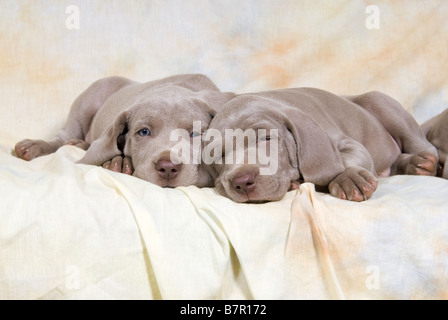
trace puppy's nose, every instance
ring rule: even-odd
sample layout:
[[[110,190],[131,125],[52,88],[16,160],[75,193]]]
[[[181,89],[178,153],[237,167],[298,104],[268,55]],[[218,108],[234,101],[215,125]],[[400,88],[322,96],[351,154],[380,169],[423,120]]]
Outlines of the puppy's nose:
[[[162,178],[169,180],[174,178],[178,175],[181,170],[181,164],[175,164],[169,160],[163,159],[156,161],[155,168],[158,172]]]
[[[256,177],[254,174],[250,173],[243,173],[234,177],[232,181],[232,185],[235,190],[239,193],[249,193],[253,191],[255,189],[256,185]]]

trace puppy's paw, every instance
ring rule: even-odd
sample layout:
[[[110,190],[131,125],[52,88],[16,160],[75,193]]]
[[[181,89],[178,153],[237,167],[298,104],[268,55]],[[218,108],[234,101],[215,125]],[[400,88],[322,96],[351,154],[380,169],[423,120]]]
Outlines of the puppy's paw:
[[[81,139],[71,139],[64,143],[64,145],[71,145],[80,148],[84,150],[87,150],[90,146],[90,144],[85,141]]]
[[[370,198],[378,186],[378,181],[374,175],[366,169],[357,167],[352,167],[347,169],[333,180],[329,185],[329,190],[332,195],[341,199],[360,202]]]
[[[134,174],[134,170],[131,157],[123,156],[120,155],[115,157],[110,160],[105,162],[102,166],[104,168],[113,171],[130,175]]]
[[[295,190],[299,189],[300,185],[300,182],[298,181],[291,181],[290,186],[288,190],[289,191]]]
[[[418,175],[433,176],[437,175],[438,165],[438,160],[437,156],[429,152],[422,152],[416,155],[412,155],[406,167],[405,174],[414,175]]]
[[[40,156],[46,155],[54,152],[57,148],[42,140],[34,140],[26,139],[19,142],[15,145],[15,151],[17,156],[22,159],[29,161]]]

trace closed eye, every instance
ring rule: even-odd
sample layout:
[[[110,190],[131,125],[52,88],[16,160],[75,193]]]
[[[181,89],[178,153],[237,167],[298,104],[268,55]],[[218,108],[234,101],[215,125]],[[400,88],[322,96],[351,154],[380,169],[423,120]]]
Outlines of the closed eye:
[[[190,138],[194,138],[199,137],[203,134],[200,132],[194,132],[194,131],[190,133]]]
[[[149,136],[151,135],[151,131],[147,128],[143,128],[139,130],[138,130],[137,134],[143,137]]]

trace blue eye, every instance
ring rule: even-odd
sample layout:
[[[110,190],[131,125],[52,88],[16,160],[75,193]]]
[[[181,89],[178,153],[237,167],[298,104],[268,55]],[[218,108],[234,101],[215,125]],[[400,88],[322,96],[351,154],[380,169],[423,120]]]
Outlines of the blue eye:
[[[144,129],[140,129],[138,132],[139,135],[142,136],[142,137],[151,135],[151,131],[147,128],[142,128]]]

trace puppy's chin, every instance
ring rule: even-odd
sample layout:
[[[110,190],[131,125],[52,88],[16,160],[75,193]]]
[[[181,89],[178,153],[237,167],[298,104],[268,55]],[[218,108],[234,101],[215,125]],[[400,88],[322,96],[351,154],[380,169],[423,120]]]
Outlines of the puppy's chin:
[[[252,203],[257,204],[281,200],[289,190],[291,185],[290,181],[284,181],[282,179],[277,181],[272,181],[272,179],[268,185],[261,183],[250,192],[238,192],[232,188],[229,184],[218,183],[216,186],[217,189],[220,194],[236,202],[243,203]]]
[[[222,194],[225,196],[236,202],[243,203],[261,204],[274,201],[278,201],[282,199],[286,193],[287,192],[283,192],[276,195],[270,194],[272,195],[268,195],[257,192],[257,190],[254,190],[254,191],[248,194],[236,194],[238,193]]]
[[[141,179],[158,186],[164,188],[173,188],[184,185],[180,182],[179,182],[177,178],[173,179],[169,179],[169,180],[161,178],[157,173],[153,174],[139,174],[134,172],[134,176]]]
[[[181,172],[175,177],[171,179],[165,179],[161,177],[159,173],[154,170],[135,170],[133,175],[136,177],[154,184],[164,188],[174,188],[184,186],[195,185],[199,187],[206,187],[212,185],[210,176],[204,176],[200,174],[198,170],[198,166],[189,165],[185,165]]]

